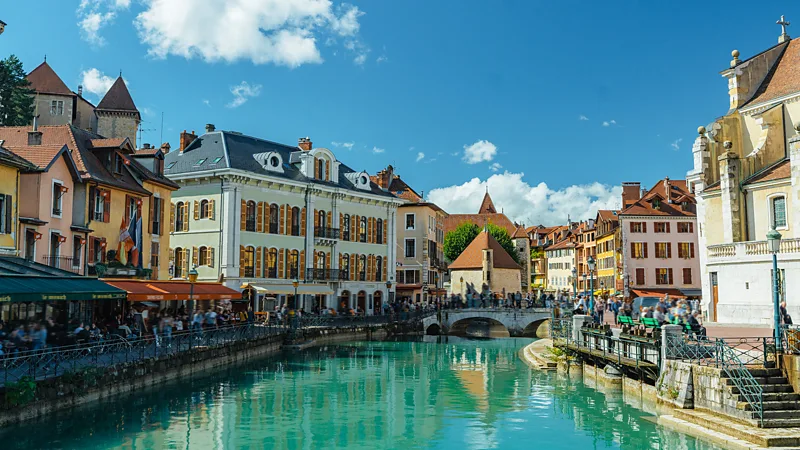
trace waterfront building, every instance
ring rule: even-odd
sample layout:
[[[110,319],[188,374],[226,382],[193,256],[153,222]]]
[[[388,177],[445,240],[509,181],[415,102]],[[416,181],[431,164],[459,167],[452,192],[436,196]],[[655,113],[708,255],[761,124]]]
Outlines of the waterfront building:
[[[0,138],[7,147],[25,149],[20,151],[37,160],[51,154],[57,162],[54,152],[66,146],[79,175],[79,183],[74,183],[70,193],[68,185],[60,197],[54,192],[42,198],[47,204],[62,208],[61,217],[52,217],[52,212],[29,213],[31,220],[24,220],[17,246],[20,257],[41,262],[67,264],[70,271],[77,255],[82,255],[80,273],[103,276],[130,276],[157,279],[168,279],[168,236],[165,226],[165,205],[170,204],[171,192],[179,187],[163,175],[163,155],[137,155],[134,143],[139,115],[121,76],[103,98],[95,111],[99,116],[98,127],[103,135],[70,124],[39,126],[37,119],[31,127],[0,127]],[[49,244],[54,234],[67,240],[58,248]],[[66,217],[63,210],[65,202],[71,202],[71,217]],[[47,245],[37,244],[42,237],[47,236]],[[59,224],[50,224],[50,218],[58,220]],[[63,257],[74,259],[64,262]]]
[[[521,280],[522,268],[489,232],[485,227],[449,267],[452,283],[450,292],[459,293],[464,299],[467,292],[483,292],[487,289],[493,293],[503,295],[511,293],[521,292]]]
[[[167,153],[164,173],[181,187],[173,199],[170,211],[172,276],[183,279],[195,265],[201,280],[218,280],[221,276],[228,287],[248,290],[257,310],[269,309],[275,302],[294,304],[294,293],[305,309],[347,307],[373,313],[394,293],[396,259],[397,209],[404,201],[371,181],[368,172],[351,169],[326,148],[314,148],[310,139],[301,137],[297,146],[285,145],[235,132],[217,130],[209,124],[204,135],[182,132],[179,150]]]
[[[590,271],[588,263],[590,257],[596,259],[596,246],[595,239],[596,231],[594,219],[590,219],[580,223],[574,232],[576,238],[575,255],[576,260],[574,265],[577,269],[577,289],[579,293],[589,297],[592,288],[599,291],[600,289],[596,274],[597,266],[595,266],[595,271]]]
[[[548,284],[547,290],[551,292],[569,292],[573,293],[577,290],[576,281],[573,274],[573,269],[577,269],[575,265],[576,261],[575,255],[576,251],[576,237],[571,228],[564,225],[564,227],[558,227],[551,239],[554,243],[545,248]]]
[[[773,281],[772,255],[766,240],[767,233],[773,228],[782,235],[778,257],[777,281],[780,300],[786,300],[790,315],[800,316],[800,290],[793,288],[793,280],[800,279],[800,218],[798,200],[800,196],[800,126],[800,80],[796,75],[800,57],[800,41],[782,33],[777,44],[747,59],[739,59],[739,51],[733,50],[731,65],[721,72],[729,91],[728,112],[700,129],[693,146],[694,167],[686,176],[696,195],[703,306],[709,321],[741,323],[773,323]]]
[[[621,235],[618,216],[619,211],[613,210],[599,210],[595,219],[596,227],[596,250],[597,278],[601,287],[611,296],[622,292],[621,261],[621,247],[620,243]]]
[[[443,254],[444,230],[444,221],[448,216],[446,212],[433,203],[427,202],[395,173],[393,167],[390,165],[370,178],[373,182],[384,189],[407,202],[398,206],[397,248],[400,253],[397,257],[396,279],[396,294],[398,299],[405,299],[417,302],[427,302],[429,297],[441,297],[445,295],[443,287],[447,270]]]
[[[3,143],[0,142],[0,256],[16,256],[18,252],[18,245],[20,238],[19,216],[20,200],[20,188],[21,172],[26,172],[35,169],[33,165],[3,147]]]
[[[700,266],[697,256],[697,231],[694,195],[689,191],[686,181],[664,178],[642,195],[639,183],[627,183],[623,184],[622,203],[627,206],[618,215],[621,230],[625,297],[634,297],[651,295],[662,296],[668,294],[672,297],[697,297],[701,295],[699,278]]]
[[[555,227],[546,227],[542,225],[532,227],[528,227],[526,231],[529,239],[530,251],[530,264],[531,280],[530,291],[538,296],[547,289],[547,272],[546,255],[544,249],[553,243],[547,239],[549,232]]]

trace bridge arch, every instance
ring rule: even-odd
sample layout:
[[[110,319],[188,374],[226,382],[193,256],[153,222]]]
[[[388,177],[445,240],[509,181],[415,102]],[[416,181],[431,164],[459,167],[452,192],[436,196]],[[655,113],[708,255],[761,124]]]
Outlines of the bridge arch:
[[[549,319],[540,319],[531,322],[523,328],[522,333],[522,337],[530,337],[545,338],[549,337]]]
[[[426,327],[425,332],[426,335],[438,335],[442,334],[442,330],[440,325],[437,323],[433,323]]]
[[[493,318],[485,317],[467,317],[453,322],[449,329],[449,334],[454,336],[477,337],[493,338],[504,337],[510,337],[510,332],[505,324]]]

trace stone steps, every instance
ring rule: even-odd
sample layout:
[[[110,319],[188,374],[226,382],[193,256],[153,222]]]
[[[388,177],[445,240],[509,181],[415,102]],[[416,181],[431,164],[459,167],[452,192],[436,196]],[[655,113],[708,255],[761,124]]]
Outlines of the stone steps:
[[[761,385],[788,385],[788,381],[786,377],[782,376],[772,376],[762,377],[754,377],[756,382]],[[734,381],[729,378],[723,378],[726,385],[730,386],[734,386]]]
[[[764,411],[777,411],[792,412],[796,415],[800,416],[794,411],[800,409],[800,402],[796,401],[786,401],[782,400],[774,401],[767,401],[762,401],[762,406]],[[754,409],[753,405],[743,401],[744,402],[737,402],[736,407],[738,409],[746,411],[753,411]]]
[[[800,419],[797,424],[787,422],[782,422],[785,426],[774,426],[759,428],[757,424],[751,423],[745,424],[740,421],[732,421],[727,417],[723,417],[705,410],[674,410],[673,415],[677,418],[710,430],[719,431],[739,439],[764,447],[784,447],[795,448],[800,447],[800,428],[793,428],[800,425]],[[777,424],[780,419],[768,423]],[[769,422],[765,418],[765,425]],[[775,428],[785,428],[779,430]]]
[[[789,384],[761,384],[764,394],[779,393],[788,393],[790,394],[794,392],[793,387]],[[733,385],[726,385],[732,394],[737,395],[741,395],[739,388]]]

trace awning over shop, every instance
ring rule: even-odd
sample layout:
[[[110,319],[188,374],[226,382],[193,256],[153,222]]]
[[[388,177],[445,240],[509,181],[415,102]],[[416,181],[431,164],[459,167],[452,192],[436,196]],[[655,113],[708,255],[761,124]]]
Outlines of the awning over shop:
[[[680,289],[680,291],[684,294],[682,295],[693,297],[698,297],[702,296],[702,289]]]
[[[686,298],[686,295],[682,293],[679,289],[670,288],[658,289],[653,288],[649,289],[632,289],[632,297],[663,297],[668,294],[672,298]]]
[[[182,280],[160,281],[120,279],[102,279],[104,283],[125,291],[129,301],[164,301],[189,300],[189,295],[192,288],[191,283]],[[241,293],[225,286],[220,283],[198,282],[194,284],[192,300],[229,300],[241,298]]]
[[[70,277],[23,275],[18,276],[12,275],[5,275],[0,278],[0,303],[7,302],[65,301],[92,300],[108,300],[125,299],[126,295],[125,291],[102,282],[94,278],[78,277],[74,276]]]
[[[256,289],[258,293],[275,294],[280,294],[295,295],[295,287],[290,283],[288,284],[263,284],[259,285],[249,284],[249,286]],[[333,294],[334,292],[327,284],[320,284],[300,283],[297,288],[297,295],[324,295]]]

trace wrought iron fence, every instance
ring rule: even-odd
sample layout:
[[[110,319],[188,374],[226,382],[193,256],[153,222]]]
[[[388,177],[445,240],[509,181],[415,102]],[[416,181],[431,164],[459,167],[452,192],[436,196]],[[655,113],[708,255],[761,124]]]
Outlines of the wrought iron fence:
[[[792,354],[800,354],[800,325],[781,325],[781,330],[783,338],[782,341],[784,352]]]
[[[572,318],[550,318],[550,333],[551,339],[556,340],[558,339],[563,340],[572,340]]]
[[[207,329],[174,333],[170,336],[159,335],[130,340],[119,337],[93,343],[60,347],[42,350],[19,352],[0,357],[0,387],[16,382],[26,376],[34,380],[42,380],[70,373],[75,373],[95,367],[109,367],[114,365],[164,357],[199,348],[207,348],[218,347],[235,342],[256,339],[276,335],[284,331],[285,327],[276,325],[268,326],[257,324],[244,324]]]

